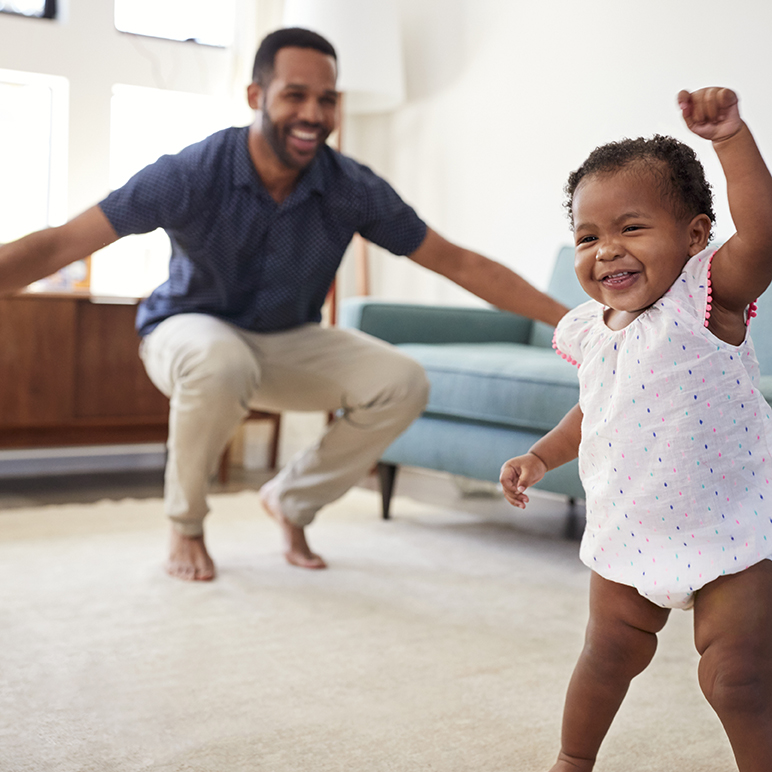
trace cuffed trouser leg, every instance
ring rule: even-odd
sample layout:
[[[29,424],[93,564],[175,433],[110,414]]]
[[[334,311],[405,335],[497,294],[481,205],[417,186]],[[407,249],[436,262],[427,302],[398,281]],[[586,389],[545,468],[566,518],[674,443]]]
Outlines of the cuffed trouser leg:
[[[387,446],[419,416],[428,399],[429,385],[423,367],[391,345],[357,331],[307,325],[292,331],[252,337],[261,369],[261,383],[252,405],[265,409],[318,410],[337,413],[337,417],[328,427],[318,442],[294,457],[270,484],[284,515],[298,526],[308,525],[321,507],[335,500],[367,474]]]
[[[208,511],[206,496],[208,486],[225,446],[248,411],[248,405],[256,390],[260,376],[258,363],[238,330],[214,317],[197,314],[183,314],[168,318],[143,340],[141,353],[149,377],[160,390],[170,398],[168,453],[165,477],[165,508],[177,531],[188,537],[203,534],[203,520]]]

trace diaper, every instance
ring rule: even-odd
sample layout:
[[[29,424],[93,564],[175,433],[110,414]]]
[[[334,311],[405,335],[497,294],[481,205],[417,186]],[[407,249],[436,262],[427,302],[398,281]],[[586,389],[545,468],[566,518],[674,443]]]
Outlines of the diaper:
[[[687,610],[691,609],[694,605],[695,591],[654,594],[643,593],[639,591],[642,596],[653,603],[664,608]]]
[[[698,590],[657,594],[651,594],[643,592],[639,590],[639,593],[648,600],[655,604],[664,608],[687,610],[691,609],[694,604],[695,595]],[[772,560],[772,556],[768,556],[765,560]]]

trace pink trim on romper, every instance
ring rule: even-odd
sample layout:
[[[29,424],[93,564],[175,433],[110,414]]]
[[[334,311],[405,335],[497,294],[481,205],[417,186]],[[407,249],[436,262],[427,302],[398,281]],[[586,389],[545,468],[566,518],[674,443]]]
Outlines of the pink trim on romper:
[[[710,313],[712,309],[712,284],[711,275],[713,258],[718,250],[714,250],[709,259],[709,263],[707,275],[707,300],[705,312],[704,326],[707,328],[709,325]],[[755,300],[748,305],[746,320],[746,327],[748,327],[752,318],[757,316],[757,301]]]
[[[580,366],[578,362],[570,356],[560,351],[557,345],[556,338],[557,332],[556,330],[553,334],[552,348],[564,359],[569,362],[569,363],[578,367]]]

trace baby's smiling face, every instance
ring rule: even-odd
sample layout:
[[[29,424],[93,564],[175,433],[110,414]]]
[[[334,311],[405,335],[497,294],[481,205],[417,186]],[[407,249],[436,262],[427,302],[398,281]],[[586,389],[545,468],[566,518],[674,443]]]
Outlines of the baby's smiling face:
[[[695,239],[692,225],[696,219],[677,217],[671,202],[664,199],[654,174],[643,169],[624,168],[616,172],[591,175],[582,180],[575,192],[572,207],[575,242],[575,268],[579,281],[590,296],[610,309],[606,317],[607,324],[614,329],[621,329],[657,301],[677,279],[688,259],[706,246],[708,237]]]

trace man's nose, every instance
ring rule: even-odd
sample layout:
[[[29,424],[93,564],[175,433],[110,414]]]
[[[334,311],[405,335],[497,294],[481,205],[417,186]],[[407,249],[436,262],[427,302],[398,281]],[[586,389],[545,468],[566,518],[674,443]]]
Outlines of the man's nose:
[[[315,124],[321,123],[322,119],[322,110],[316,99],[309,98],[304,101],[298,116],[302,120],[308,123]]]

